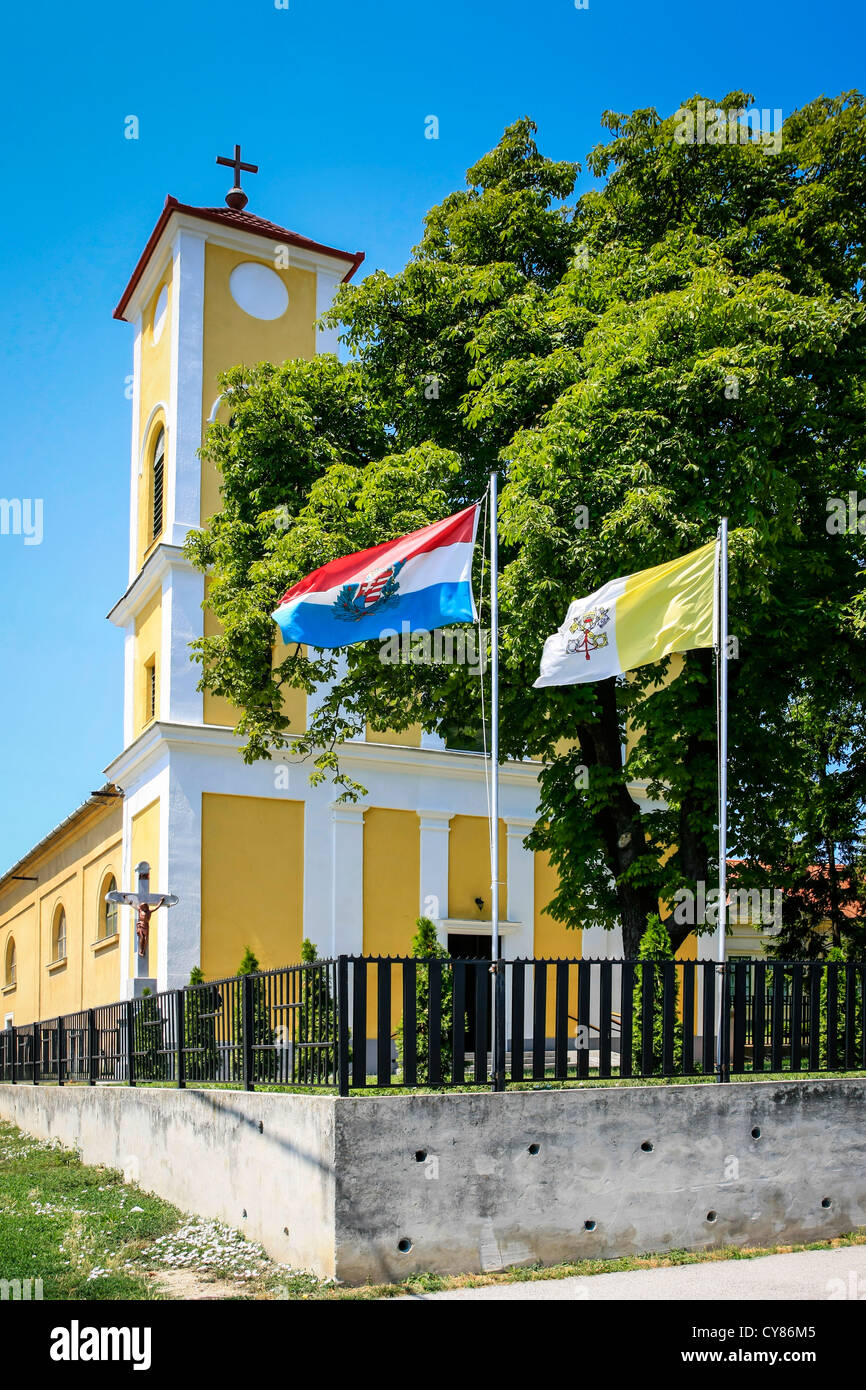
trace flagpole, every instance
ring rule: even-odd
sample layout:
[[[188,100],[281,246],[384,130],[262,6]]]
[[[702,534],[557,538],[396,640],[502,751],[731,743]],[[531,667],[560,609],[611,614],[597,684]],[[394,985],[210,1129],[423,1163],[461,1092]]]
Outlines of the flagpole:
[[[499,616],[498,605],[498,478],[495,470],[491,473],[489,487],[491,576],[490,585],[491,625],[491,716],[490,771],[491,792],[490,805],[491,919],[491,951],[493,982],[492,1021],[494,1089],[504,1088],[504,1077],[499,1076],[500,1066],[504,1066],[504,1036],[500,1039],[500,1033],[504,1026],[502,1011],[504,992],[499,988],[500,956],[499,890]]]
[[[727,896],[726,876],[727,840],[728,668],[728,522],[726,517],[721,520],[719,530],[718,618],[718,683],[719,820],[718,865],[719,890],[717,938],[718,990],[717,1010],[718,1016],[717,1043],[717,1081],[725,1081],[725,1054],[723,1038],[726,1014],[724,1003],[726,952]]]

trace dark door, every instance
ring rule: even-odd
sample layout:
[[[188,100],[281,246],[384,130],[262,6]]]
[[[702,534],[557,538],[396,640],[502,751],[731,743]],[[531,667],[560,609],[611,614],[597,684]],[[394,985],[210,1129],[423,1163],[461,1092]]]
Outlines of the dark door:
[[[491,1024],[492,980],[487,963],[492,960],[491,943],[491,934],[448,934],[448,951],[451,958],[485,963],[467,968],[465,993],[466,1005],[465,1051],[474,1053],[476,1046],[476,1032],[478,1012],[478,982],[480,978],[482,991],[486,994],[486,1043],[488,1050],[491,1044]]]

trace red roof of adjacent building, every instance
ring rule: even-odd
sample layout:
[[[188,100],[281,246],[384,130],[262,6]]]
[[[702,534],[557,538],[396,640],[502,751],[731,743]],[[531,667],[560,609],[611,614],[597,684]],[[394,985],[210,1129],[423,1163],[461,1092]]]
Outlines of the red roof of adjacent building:
[[[343,278],[344,283],[351,279],[365,258],[364,252],[346,252],[317,242],[246,211],[224,207],[200,207],[182,204],[175,198],[168,196],[161,214],[115,310],[113,316],[117,319],[124,319],[127,305],[172,214],[176,212],[223,225],[233,229],[249,232],[269,240],[286,244],[351,263]]]

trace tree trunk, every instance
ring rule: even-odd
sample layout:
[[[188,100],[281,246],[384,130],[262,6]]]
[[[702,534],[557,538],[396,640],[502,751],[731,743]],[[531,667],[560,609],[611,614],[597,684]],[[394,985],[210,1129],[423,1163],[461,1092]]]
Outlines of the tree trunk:
[[[650,854],[642,824],[639,804],[631,797],[624,780],[612,790],[610,802],[594,814],[605,849],[605,856],[614,881],[621,919],[624,954],[626,958],[635,958],[650,915],[658,912],[658,902],[651,889],[636,887],[622,879],[627,869],[642,855]],[[615,771],[622,770],[622,743],[614,677],[597,683],[597,691],[602,717],[592,725],[578,725],[577,731],[582,756],[588,767],[602,767]]]

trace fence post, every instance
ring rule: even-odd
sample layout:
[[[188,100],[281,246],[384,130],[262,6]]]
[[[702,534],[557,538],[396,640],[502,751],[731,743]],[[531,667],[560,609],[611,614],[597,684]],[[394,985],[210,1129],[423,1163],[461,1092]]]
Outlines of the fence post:
[[[718,1052],[717,1073],[717,1082],[721,1083],[730,1082],[730,1043],[731,1009],[730,989],[727,963],[721,963],[717,966],[721,979],[718,1027],[720,1031]]]
[[[182,988],[175,991],[177,1059],[177,1087],[183,1089],[186,1084],[185,1078],[184,1033],[184,991]]]
[[[337,980],[337,1058],[338,1088],[340,1096],[349,1096],[349,1045],[348,956],[342,954],[338,957]],[[366,1038],[360,1040],[362,1049],[366,1047]],[[366,1018],[360,1024],[366,1033]]]
[[[17,1030],[14,1024],[11,1027],[11,1049],[10,1072],[10,1080],[11,1084],[17,1084],[17,1069],[16,1065],[17,1061]]]
[[[134,1031],[135,1015],[134,1000],[129,998],[126,1002],[126,1032],[127,1052],[128,1086],[136,1086],[135,1071],[135,1048]]]
[[[254,1053],[253,1048],[253,1018],[254,1014],[253,987],[253,976],[249,974],[241,977],[242,993],[242,1055],[243,1079],[245,1090],[254,1091],[253,1068]]]
[[[96,1085],[97,1069],[95,1012],[92,1008],[87,1011],[88,1022],[87,1026],[88,1042],[88,1084],[92,1086]]]
[[[504,963],[501,958],[494,963],[494,1011],[493,1064],[493,1092],[504,1092],[506,1088],[506,1030],[505,1007],[505,968]]]
[[[57,1023],[57,1045],[58,1049],[57,1072],[57,1085],[61,1087],[64,1083],[64,1060],[63,1055],[64,1051],[65,1029],[62,1016],[58,1016]]]
[[[32,1081],[33,1085],[38,1085],[40,1076],[41,1062],[42,1032],[42,1027],[41,1023],[32,1025],[32,1039],[33,1043],[32,1060]]]

